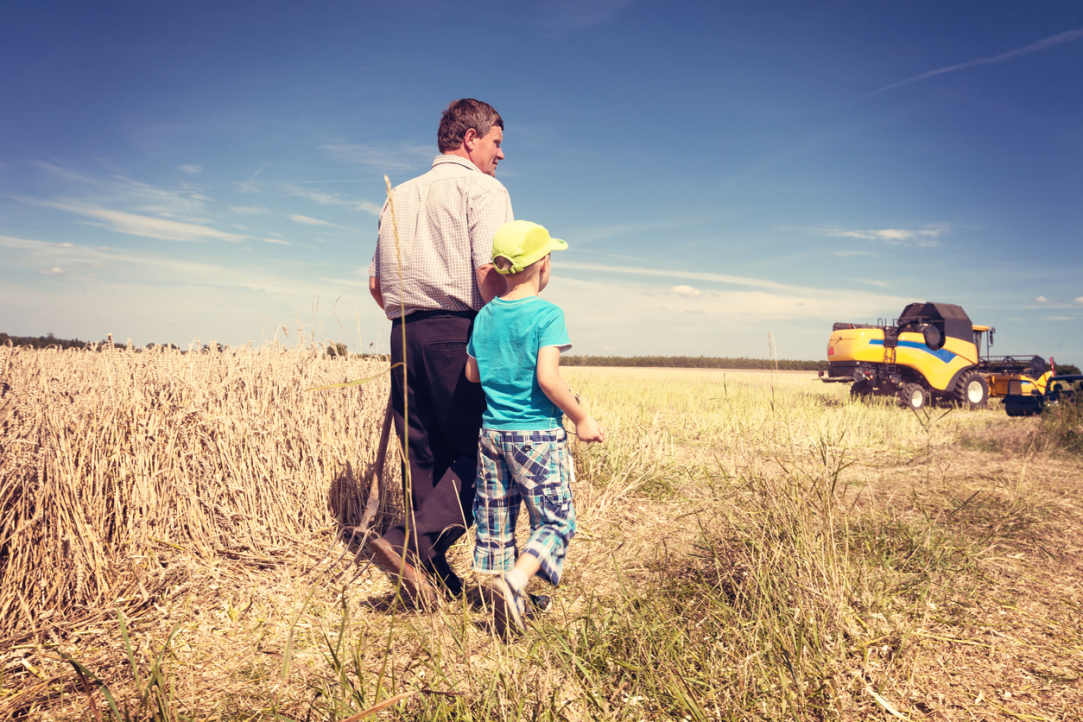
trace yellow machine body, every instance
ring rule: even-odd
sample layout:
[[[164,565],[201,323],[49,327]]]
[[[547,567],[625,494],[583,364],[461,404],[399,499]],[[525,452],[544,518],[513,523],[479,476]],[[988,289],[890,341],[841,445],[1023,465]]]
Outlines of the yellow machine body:
[[[885,334],[882,328],[854,328],[833,331],[828,343],[828,361],[833,364],[844,362],[861,362],[875,364],[892,364],[912,369],[924,377],[930,388],[940,391],[947,390],[952,381],[961,371],[974,366],[978,363],[978,352],[976,344],[948,336],[939,349],[929,348],[922,333],[912,332],[899,333],[894,346],[885,343]]]

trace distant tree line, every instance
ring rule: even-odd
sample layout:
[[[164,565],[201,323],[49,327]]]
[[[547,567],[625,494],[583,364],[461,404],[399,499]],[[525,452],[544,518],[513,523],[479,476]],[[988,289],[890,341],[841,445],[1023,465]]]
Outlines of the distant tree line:
[[[660,356],[612,356],[562,355],[560,363],[565,366],[697,368],[768,370],[770,369],[812,371],[828,370],[828,362],[816,360],[780,360],[718,357]],[[76,339],[59,339],[50,333],[40,337],[11,336],[0,331],[0,346],[9,344],[38,349],[53,347],[63,349],[82,349],[95,342],[87,342]],[[347,358],[351,356],[343,342],[327,343],[325,353],[331,357]],[[1076,365],[1056,363],[1056,372],[1061,375],[1081,374]],[[228,348],[219,343],[213,346],[205,345],[199,350],[224,352]],[[372,358],[379,359],[387,357],[380,354],[351,354],[366,359]],[[109,345],[108,339],[96,343],[99,349]],[[113,343],[118,350],[126,348],[125,344]],[[147,344],[146,348],[156,348],[158,344]],[[167,344],[169,348],[178,349],[175,344]]]
[[[63,349],[68,349],[72,348],[81,349],[94,342],[83,341],[78,339],[57,339],[52,332],[40,337],[24,336],[12,336],[6,333],[0,332],[0,345],[10,344],[17,347],[28,347],[39,349],[52,347]],[[114,343],[115,347],[121,349],[127,348],[125,344]],[[108,345],[108,340],[99,342],[101,344]]]
[[[561,355],[561,365],[570,366],[643,367],[693,368],[742,369],[756,369],[801,370],[816,371],[828,369],[828,361],[773,360],[767,359],[713,357],[665,356],[637,356],[633,357],[615,356],[595,356]]]

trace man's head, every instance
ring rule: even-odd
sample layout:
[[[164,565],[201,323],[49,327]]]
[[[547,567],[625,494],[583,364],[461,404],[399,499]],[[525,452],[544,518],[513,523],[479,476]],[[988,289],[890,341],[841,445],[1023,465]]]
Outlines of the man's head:
[[[467,158],[484,173],[495,176],[496,164],[505,157],[500,147],[503,139],[503,122],[501,117],[493,107],[481,101],[468,98],[452,102],[443,113],[438,132],[438,145],[441,153],[453,153]]]

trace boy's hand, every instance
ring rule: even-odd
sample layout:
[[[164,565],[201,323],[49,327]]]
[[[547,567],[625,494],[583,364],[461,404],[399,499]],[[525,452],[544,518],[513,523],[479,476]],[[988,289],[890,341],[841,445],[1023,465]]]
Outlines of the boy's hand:
[[[576,425],[576,433],[579,440],[585,442],[599,442],[604,441],[605,435],[593,417],[589,416],[580,423]]]

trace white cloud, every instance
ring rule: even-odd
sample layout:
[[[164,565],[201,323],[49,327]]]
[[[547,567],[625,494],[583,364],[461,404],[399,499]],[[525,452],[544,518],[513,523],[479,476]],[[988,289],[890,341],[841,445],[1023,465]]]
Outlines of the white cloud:
[[[292,244],[287,241],[281,239],[273,238],[263,238],[262,241],[266,243],[273,244],[288,246]]]
[[[201,165],[193,164],[178,165],[178,169],[184,172],[192,174],[199,174],[203,172],[203,168]]]
[[[213,240],[236,242],[247,240],[246,236],[224,232],[201,225],[135,214],[93,206],[71,203],[28,200],[29,202],[66,211],[100,221],[99,225],[119,233],[165,240],[203,242]]]
[[[1043,303],[1047,303],[1048,301],[1047,297],[1042,296],[1038,296],[1035,300],[1036,302]]]
[[[1083,304],[1083,296],[1079,297],[1078,297],[1074,300],[1075,302],[1076,303]]]
[[[701,292],[700,290],[688,285],[678,285],[671,288],[670,292],[676,295],[692,298],[700,296]]]
[[[57,267],[52,267],[54,268],[41,270],[39,273],[43,275],[61,275],[67,273],[64,269]]]

